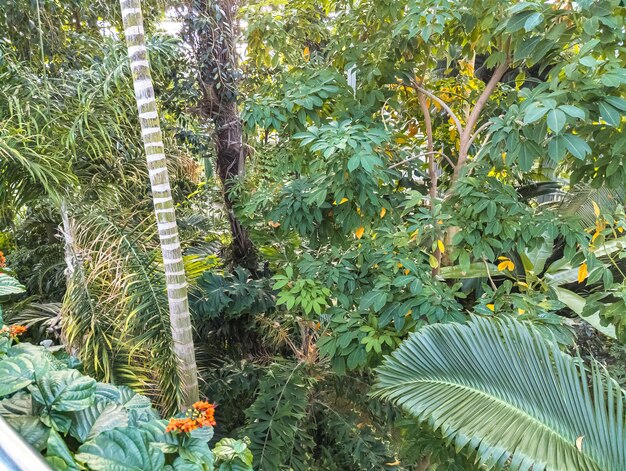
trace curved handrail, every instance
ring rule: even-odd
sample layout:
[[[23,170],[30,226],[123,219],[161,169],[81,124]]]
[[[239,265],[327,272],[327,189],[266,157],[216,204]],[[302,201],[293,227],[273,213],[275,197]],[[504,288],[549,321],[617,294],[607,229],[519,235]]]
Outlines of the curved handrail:
[[[1,415],[0,417],[0,471],[51,471],[51,469],[39,453],[30,446],[6,421]]]

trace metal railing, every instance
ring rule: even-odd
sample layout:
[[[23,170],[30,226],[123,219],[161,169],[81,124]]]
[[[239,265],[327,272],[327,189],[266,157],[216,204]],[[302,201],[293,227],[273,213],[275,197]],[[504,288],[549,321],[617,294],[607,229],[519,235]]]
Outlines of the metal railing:
[[[0,471],[51,471],[51,469],[40,454],[35,450],[0,416]]]

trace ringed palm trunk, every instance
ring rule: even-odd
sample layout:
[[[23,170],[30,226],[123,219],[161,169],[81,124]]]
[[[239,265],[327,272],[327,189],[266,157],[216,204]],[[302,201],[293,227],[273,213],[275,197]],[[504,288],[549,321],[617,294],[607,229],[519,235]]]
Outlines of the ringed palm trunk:
[[[186,278],[172,197],[156,103],[145,41],[140,0],[120,0],[124,29],[130,62],[143,140],[145,149],[165,272],[173,346],[179,365],[179,377],[183,403],[178,406],[185,409],[198,399],[198,382],[191,321],[188,302]]]

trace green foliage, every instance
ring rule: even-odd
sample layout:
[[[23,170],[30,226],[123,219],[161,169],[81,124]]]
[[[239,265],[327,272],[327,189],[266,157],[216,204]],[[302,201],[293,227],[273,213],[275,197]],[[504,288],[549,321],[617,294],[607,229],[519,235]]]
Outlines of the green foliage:
[[[268,289],[267,283],[262,280],[256,280],[251,278],[249,271],[242,267],[236,267],[234,273],[221,275],[210,271],[205,271],[196,282],[197,292],[194,297],[194,310],[202,319],[217,319],[225,315],[228,319],[234,319],[243,315],[254,315],[271,310],[274,306],[274,301]]]
[[[267,371],[266,376],[260,381],[257,399],[246,412],[250,424],[246,427],[244,432],[251,440],[250,447],[255,457],[257,469],[267,470],[289,469],[295,465],[290,460],[294,455],[294,449],[297,436],[302,433],[297,425],[306,417],[306,411],[308,404],[308,386],[302,370],[302,365],[287,364],[277,365]]]
[[[153,408],[148,398],[135,393],[127,387],[101,383],[70,368],[54,350],[22,343],[7,348],[0,356],[0,369],[3,379],[3,385],[0,391],[0,414],[34,447],[43,453],[50,465],[57,469],[73,470],[148,469],[154,470],[181,469],[233,471],[251,470],[252,457],[245,442],[225,439],[216,444],[214,454],[207,445],[213,430],[203,434],[177,434],[165,432],[166,423]]]
[[[427,420],[431,426],[442,431],[459,448],[469,448],[487,468],[531,469],[571,468],[617,470],[624,467],[624,391],[594,363],[588,373],[579,358],[573,358],[563,353],[553,344],[545,340],[527,324],[509,320],[492,321],[476,317],[465,325],[428,326],[408,339],[378,370],[379,379],[376,388],[376,395],[394,401],[421,420]],[[522,440],[523,431],[531,427],[535,432]],[[485,422],[493,425],[485,428]]]

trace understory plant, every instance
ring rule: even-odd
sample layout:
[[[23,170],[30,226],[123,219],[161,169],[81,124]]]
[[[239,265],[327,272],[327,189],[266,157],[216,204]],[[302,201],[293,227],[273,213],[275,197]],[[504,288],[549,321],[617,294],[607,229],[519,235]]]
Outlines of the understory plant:
[[[76,359],[67,355],[62,347],[48,348],[18,341],[26,328],[13,325],[0,328],[0,415],[28,442],[43,455],[53,469],[58,470],[155,470],[240,471],[251,470],[252,456],[246,442],[225,438],[209,448],[215,423],[213,404],[201,401],[194,404],[192,408],[167,421],[162,419],[147,397],[136,393],[127,387],[98,382],[76,370]]]

